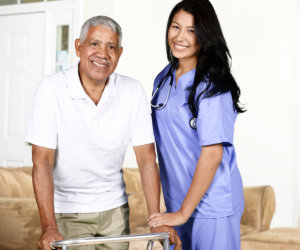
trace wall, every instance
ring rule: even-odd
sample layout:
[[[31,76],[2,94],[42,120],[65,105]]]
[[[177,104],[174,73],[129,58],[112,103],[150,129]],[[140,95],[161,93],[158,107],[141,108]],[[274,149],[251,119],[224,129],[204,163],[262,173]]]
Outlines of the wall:
[[[115,0],[115,17],[122,27],[124,36],[123,43],[124,50],[117,71],[122,74],[128,75],[139,80],[143,85],[148,96],[149,101],[150,100],[152,91],[153,81],[156,76],[163,67],[168,63],[165,54],[165,44],[164,42],[165,28],[168,16],[163,14],[169,12],[175,1],[160,1],[156,0],[152,1],[126,0],[128,1]],[[127,155],[124,164],[126,166],[137,166],[132,148],[130,146],[127,151]],[[160,6],[158,11],[157,6]],[[123,11],[128,8],[128,11]]]
[[[299,72],[300,66],[300,46],[299,48],[300,40],[300,35],[299,28],[300,18],[299,14],[300,6],[300,2],[296,0],[294,2],[295,9],[294,7],[293,15],[295,20],[293,22],[294,36],[293,41],[294,39],[294,57],[293,74],[295,78],[293,82],[294,84],[293,92],[294,96],[293,100],[293,104],[295,108],[295,122],[294,126],[295,142],[294,156],[295,160],[295,168],[294,166],[295,172],[295,180],[297,184],[297,189],[295,202],[296,204],[296,213],[298,210],[298,227],[300,227],[300,186],[299,182],[300,178],[300,167],[299,169],[300,161],[300,156],[299,152],[300,144],[300,133],[299,129],[300,125],[300,101],[299,97],[300,89],[299,82],[300,84],[300,76]]]
[[[112,18],[114,11],[114,0],[106,1],[108,0],[86,0],[82,1],[82,9],[83,7],[82,14],[83,18],[82,22],[83,22],[87,19],[93,16],[100,15],[104,15],[111,16]]]
[[[295,44],[300,44],[299,29],[295,27],[299,21],[300,2],[296,0],[288,0],[284,2],[277,0],[254,0],[250,2],[234,0],[211,0],[219,17],[227,42],[232,54],[232,71],[242,90],[242,96],[241,101],[246,105],[247,113],[239,115],[236,126],[235,141],[238,157],[238,162],[245,186],[270,184],[275,188],[277,207],[272,226],[296,226],[298,221],[300,196],[300,188],[298,183],[300,179],[299,162],[299,117],[299,76],[296,71],[299,67],[299,49]],[[128,75],[140,80],[144,86],[149,98],[152,90],[153,79],[166,63],[164,39],[166,22],[171,9],[177,1],[171,0],[160,1],[156,0],[133,0],[95,1],[90,0],[85,3],[83,19],[86,19],[88,15],[98,13],[95,6],[100,9],[99,14],[105,14],[110,15],[118,21],[123,29],[124,37],[123,42],[124,52],[116,72]],[[124,166],[136,167],[134,155],[130,147],[125,160]],[[89,2],[98,3],[90,6]]]
[[[246,104],[248,111],[239,117],[236,127],[236,133],[235,142],[237,150],[239,164],[245,185],[257,185],[270,184],[276,189],[277,207],[272,226],[296,226],[299,209],[298,181],[299,177],[298,171],[299,163],[296,152],[298,150],[297,139],[298,128],[296,124],[299,114],[299,110],[295,104],[297,88],[295,84],[297,76],[294,66],[296,45],[294,37],[297,31],[295,25],[297,17],[295,10],[295,1],[286,1],[284,7],[281,1],[251,1],[251,5],[240,1],[231,0],[226,2],[215,0],[214,2],[232,53],[233,61],[233,72],[242,90],[242,101]]]

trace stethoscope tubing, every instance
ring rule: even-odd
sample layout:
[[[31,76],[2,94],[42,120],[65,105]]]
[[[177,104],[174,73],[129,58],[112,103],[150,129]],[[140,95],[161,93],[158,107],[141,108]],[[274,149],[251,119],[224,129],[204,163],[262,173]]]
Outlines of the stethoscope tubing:
[[[175,69],[175,67],[171,66],[168,72],[160,81],[157,87],[152,96],[151,101],[151,106],[158,110],[159,110],[163,109],[166,105],[168,101],[173,83],[174,78],[173,73]],[[152,103],[153,100],[155,96],[158,92],[159,89],[164,85],[170,75],[171,79],[170,80],[170,84],[168,92],[167,97],[164,103],[156,104],[156,105]]]
[[[170,84],[167,97],[164,103],[161,103],[157,105],[152,104],[152,100],[155,96],[155,95],[159,89],[158,86],[156,89],[153,95],[152,96],[151,102],[151,106],[157,109],[158,110],[159,110],[163,109],[166,105],[168,101],[170,95],[172,84]]]
[[[174,79],[173,73],[175,69],[175,67],[173,66],[171,66],[168,72],[160,81],[152,96],[151,101],[151,106],[157,110],[159,110],[163,109],[166,105],[168,101],[173,83]],[[158,92],[159,89],[164,85],[167,80],[169,76],[171,77],[168,92],[167,97],[164,103],[156,104],[154,104],[152,103],[154,98]],[[197,119],[196,117],[192,117],[189,122],[190,127],[193,129],[197,129],[196,121]]]

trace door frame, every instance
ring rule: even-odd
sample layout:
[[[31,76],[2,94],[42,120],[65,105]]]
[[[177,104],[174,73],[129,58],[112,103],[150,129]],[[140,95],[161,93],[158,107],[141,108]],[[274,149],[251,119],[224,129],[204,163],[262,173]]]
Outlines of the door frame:
[[[55,63],[56,41],[56,29],[57,25],[69,25],[70,29],[69,38],[69,58],[70,66],[74,65],[78,61],[75,54],[74,42],[75,38],[79,35],[80,29],[80,25],[82,20],[83,0],[63,0],[61,1],[56,1],[37,3],[18,4],[1,6],[0,9],[0,16],[23,14],[45,13],[45,27],[44,31],[45,43],[44,71],[44,75],[55,73]],[[64,16],[62,10],[69,14]]]
[[[43,58],[40,63],[42,64],[43,75],[47,75],[55,73],[56,57],[56,46],[57,26],[62,25],[69,25],[69,66],[74,65],[78,61],[75,54],[74,44],[74,40],[79,34],[82,17],[82,8],[83,0],[63,0],[61,1],[46,2],[40,3],[20,4],[4,6],[0,6],[0,17],[4,18],[11,16],[24,15],[28,16],[40,13],[44,15],[43,31],[44,41],[44,45]],[[11,165],[11,167],[17,167],[19,163],[15,165]],[[22,26],[22,22],[18,25]]]

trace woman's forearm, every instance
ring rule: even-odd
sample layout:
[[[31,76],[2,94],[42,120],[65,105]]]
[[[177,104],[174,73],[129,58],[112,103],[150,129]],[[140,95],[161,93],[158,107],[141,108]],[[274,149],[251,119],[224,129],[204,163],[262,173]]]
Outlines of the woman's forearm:
[[[182,214],[183,217],[187,220],[191,215],[203,197],[205,193],[211,184],[213,180],[222,158],[223,152],[223,144],[216,144],[214,145],[206,146],[202,147],[201,154],[198,160],[197,164],[192,181],[192,182],[183,202],[181,208],[178,212]]]

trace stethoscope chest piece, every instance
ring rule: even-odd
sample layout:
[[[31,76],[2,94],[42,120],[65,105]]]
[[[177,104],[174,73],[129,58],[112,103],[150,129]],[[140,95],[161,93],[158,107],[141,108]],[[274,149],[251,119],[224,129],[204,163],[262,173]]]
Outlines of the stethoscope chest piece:
[[[190,119],[190,126],[192,129],[196,129],[197,127],[197,123],[196,125],[197,121],[196,117],[194,117]]]

